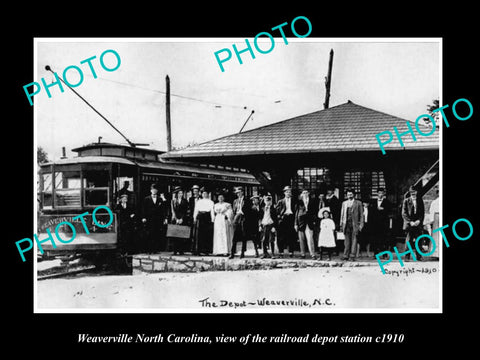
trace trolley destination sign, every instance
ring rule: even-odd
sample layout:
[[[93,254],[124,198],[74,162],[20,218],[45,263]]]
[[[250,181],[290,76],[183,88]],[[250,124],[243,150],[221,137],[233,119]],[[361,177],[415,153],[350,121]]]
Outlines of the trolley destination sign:
[[[60,217],[53,215],[40,215],[39,218],[38,226],[37,226],[39,233],[46,233],[46,229],[56,226],[61,223],[71,223],[74,227],[77,234],[100,233],[115,232],[116,226],[115,218],[111,223],[109,214],[100,214],[96,213],[96,221],[100,226],[96,225],[91,213],[83,216],[83,221],[76,214],[64,215]],[[61,232],[68,234],[72,233],[70,226],[62,225]],[[99,227],[101,226],[105,226],[107,227]]]
[[[52,217],[40,216],[40,229],[44,229],[33,235],[41,255],[46,249],[57,249],[57,244],[68,244],[74,242],[77,238],[77,242],[83,244],[99,240],[94,238],[95,233],[98,233],[97,229],[101,229],[102,234],[101,241],[108,243],[115,243],[116,238],[115,235],[109,237],[105,237],[105,232],[109,232],[115,228],[115,216],[110,208],[101,204],[95,208],[91,215],[87,212],[74,216],[70,216]],[[15,244],[24,263],[26,261],[24,253],[30,251],[33,247],[33,241],[29,238],[25,238],[15,242]],[[55,240],[49,226],[55,225],[54,232],[57,242]],[[96,212],[101,209],[107,212],[102,214]],[[28,243],[27,247],[21,247],[24,242]],[[92,239],[85,238],[85,235],[90,235]],[[87,217],[89,226],[84,218]],[[41,245],[50,242],[50,244]]]

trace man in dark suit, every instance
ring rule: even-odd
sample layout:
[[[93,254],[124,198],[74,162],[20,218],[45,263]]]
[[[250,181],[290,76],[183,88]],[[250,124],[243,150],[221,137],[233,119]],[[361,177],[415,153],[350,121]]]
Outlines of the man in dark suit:
[[[115,210],[117,214],[118,227],[119,231],[118,236],[118,247],[121,252],[129,252],[135,249],[135,244],[133,244],[133,239],[135,212],[133,206],[129,203],[127,194],[120,195],[120,203],[116,205]]]
[[[340,217],[340,211],[341,207],[340,200],[335,196],[333,187],[328,187],[326,196],[324,200],[325,202],[325,207],[329,207],[331,211],[332,218],[338,230],[339,227]],[[319,209],[323,208],[319,203]]]
[[[261,211],[260,202],[260,197],[257,195],[255,195],[250,198],[251,201],[250,216],[245,218],[245,227],[247,239],[251,239],[253,241],[255,250],[255,257],[259,257],[260,240],[259,223],[261,219],[260,215]]]
[[[421,197],[417,197],[417,189],[412,186],[409,189],[409,195],[403,202],[402,207],[403,229],[406,233],[406,242],[409,242],[411,247],[415,251],[417,260],[421,260],[422,256],[418,252],[415,246],[415,242],[416,238],[422,234],[423,230],[423,224],[425,212],[424,211],[424,205],[423,201]],[[410,254],[407,254],[407,259],[410,259]]]
[[[355,194],[354,189],[347,189],[347,199],[342,204],[340,219],[340,227],[345,236],[345,244],[343,260],[349,260],[354,261],[357,250],[358,233],[363,230],[364,223],[363,206],[362,202],[354,198]]]
[[[237,242],[242,241],[242,248],[240,258],[244,258],[244,254],[246,250],[246,241],[247,236],[245,227],[245,223],[246,219],[250,216],[251,205],[249,200],[244,196],[243,187],[236,187],[235,192],[237,197],[233,203],[233,228],[234,232],[232,242],[231,254],[229,258],[234,258],[236,251],[237,246]]]
[[[131,183],[127,180],[123,182],[123,186],[118,192],[117,197],[118,203],[120,203],[120,199],[122,195],[128,195],[128,204],[134,207],[135,207],[136,203],[135,200],[135,196],[134,192],[129,190],[130,184]]]
[[[318,205],[318,209],[321,209],[327,207],[327,203],[325,198],[325,194],[320,192],[318,192],[318,201],[317,199]]]
[[[285,186],[283,190],[285,196],[277,202],[276,208],[278,217],[278,234],[277,243],[279,250],[279,256],[283,256],[284,249],[288,246],[290,253],[290,257],[293,257],[297,237],[297,233],[295,229],[295,207],[296,203],[292,197],[292,190],[290,186]]]
[[[270,244],[272,254],[270,255],[273,260],[275,257],[274,253],[275,251],[275,236],[276,228],[278,225],[277,213],[275,207],[273,206],[272,199],[271,195],[267,194],[264,198],[264,206],[260,210],[259,216],[260,218],[260,224],[261,240],[263,252],[261,258],[270,257],[268,253],[268,248]]]
[[[385,196],[385,191],[383,188],[379,188],[377,192],[377,199],[370,202],[368,221],[372,243],[371,244],[375,259],[375,254],[389,249],[390,239],[390,223],[392,207],[391,203]]]
[[[187,216],[189,204],[183,196],[183,190],[178,186],[174,188],[173,195],[171,202],[171,223],[178,225],[185,225],[188,223]],[[178,253],[183,256],[185,249],[185,239],[177,238],[173,240],[173,246],[174,256]]]
[[[312,259],[315,259],[315,248],[313,236],[318,212],[318,206],[312,197],[310,197],[308,190],[303,190],[299,200],[296,205],[295,218],[295,229],[298,233],[300,244],[301,257],[305,259],[305,243],[307,244],[308,250]]]
[[[158,251],[163,249],[165,240],[164,231],[164,227],[167,223],[168,209],[167,202],[163,194],[158,195],[158,190],[156,184],[152,184],[150,190],[151,194],[144,198],[142,209],[142,222],[145,224],[147,232],[147,236],[149,244],[148,248],[152,251]]]
[[[189,247],[192,253],[197,253],[196,244],[197,244],[196,240],[197,234],[197,224],[193,220],[193,216],[196,202],[200,199],[200,187],[197,185],[193,185],[191,190],[193,195],[188,199],[188,213],[187,220],[191,227],[191,232],[190,245]]]
[[[189,221],[192,222],[194,210],[196,202],[200,199],[200,191],[199,193],[200,187],[197,185],[193,185],[191,191],[192,191],[192,195],[188,200],[188,213]]]

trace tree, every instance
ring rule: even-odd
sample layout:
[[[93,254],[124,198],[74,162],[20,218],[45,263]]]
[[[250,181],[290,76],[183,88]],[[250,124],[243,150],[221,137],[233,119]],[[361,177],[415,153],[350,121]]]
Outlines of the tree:
[[[37,161],[39,164],[44,163],[49,161],[48,156],[45,150],[40,146],[38,146],[37,149]]]
[[[427,110],[429,115],[435,119],[435,122],[436,128],[439,128],[440,117],[440,113],[438,112],[433,113],[435,112],[433,111],[439,108],[439,99],[436,99],[432,100],[433,104],[429,105],[427,105]],[[426,117],[424,118],[423,119],[424,123],[429,126],[432,126],[430,118]]]
[[[427,110],[431,116],[437,116],[438,112],[434,114],[433,115],[433,111],[439,108],[439,101],[438,99],[434,99],[433,101],[432,99],[433,105],[427,105]]]

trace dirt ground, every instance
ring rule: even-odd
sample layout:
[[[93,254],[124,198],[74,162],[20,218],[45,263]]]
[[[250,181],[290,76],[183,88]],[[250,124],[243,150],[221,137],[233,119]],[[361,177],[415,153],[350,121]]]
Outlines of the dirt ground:
[[[417,309],[421,311],[438,311],[440,286],[438,262],[408,262],[403,268],[397,263],[389,263],[386,274],[382,274],[378,266],[309,268],[291,269],[224,271],[193,273],[160,273],[144,275],[123,276],[82,276],[71,278],[41,280],[37,282],[37,311],[50,311],[57,309],[64,312],[70,309],[78,309],[113,312],[117,311],[150,311],[154,312],[173,311],[201,312],[205,311],[236,312],[286,312],[294,310],[309,311],[329,311],[336,310],[351,312],[355,309],[362,311],[372,310]]]

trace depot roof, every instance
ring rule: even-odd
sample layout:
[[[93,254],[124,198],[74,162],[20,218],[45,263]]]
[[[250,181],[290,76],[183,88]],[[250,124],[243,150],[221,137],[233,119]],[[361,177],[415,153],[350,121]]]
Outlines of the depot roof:
[[[401,137],[405,147],[401,146],[394,133],[393,127],[396,126],[400,133],[407,131],[407,120],[349,102],[337,106],[299,116],[255,129],[209,141],[201,144],[166,153],[160,156],[168,158],[179,158],[213,156],[225,156],[255,154],[293,153],[363,151],[381,151],[375,136],[378,133],[388,130],[392,132],[394,137],[392,142],[384,146],[386,151],[397,150],[437,150],[439,146],[439,130],[427,137],[419,135],[415,130],[414,122],[410,122],[418,141],[414,142],[410,134]],[[423,133],[429,133],[432,129],[418,123]],[[386,142],[387,136],[381,138]]]

